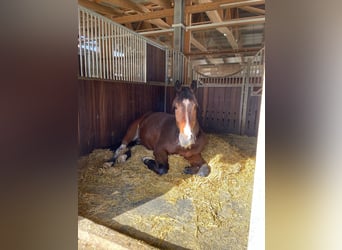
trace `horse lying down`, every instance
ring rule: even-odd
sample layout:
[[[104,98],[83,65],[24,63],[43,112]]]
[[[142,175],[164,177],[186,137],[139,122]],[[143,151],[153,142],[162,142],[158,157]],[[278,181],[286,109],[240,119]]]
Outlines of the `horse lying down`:
[[[173,107],[175,110],[175,114],[169,114],[161,112],[151,112],[144,115],[133,122],[130,126],[120,145],[116,150],[113,158],[104,164],[111,166],[116,162],[125,162],[131,155],[130,147],[135,144],[140,144],[153,151],[154,159],[150,157],[143,157],[142,161],[148,168],[159,175],[165,174],[169,171],[168,155],[173,154],[178,154],[184,157],[191,164],[183,170],[185,174],[195,174],[201,176],[208,176],[210,172],[210,167],[202,157],[201,153],[207,143],[207,139],[197,120],[197,113],[198,103],[194,93],[196,86],[196,81],[193,81],[190,87],[182,86],[177,80],[175,84],[176,91],[176,95],[173,101]]]

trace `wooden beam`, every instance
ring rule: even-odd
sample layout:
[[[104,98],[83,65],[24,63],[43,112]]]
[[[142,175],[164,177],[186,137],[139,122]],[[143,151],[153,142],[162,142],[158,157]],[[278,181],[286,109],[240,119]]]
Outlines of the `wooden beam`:
[[[100,3],[106,3],[118,7],[126,9],[132,9],[139,12],[142,12],[142,10],[140,6],[139,5],[128,0],[95,0],[95,2]]]
[[[254,54],[258,52],[261,48],[262,47],[252,47],[250,48],[245,48],[235,49],[225,50],[213,51],[209,51],[203,50],[199,52],[195,52],[187,53],[184,55],[192,57],[210,55],[235,55],[236,53],[247,54]]]
[[[160,6],[161,6],[161,7],[166,9],[171,8],[171,4],[170,1],[166,0],[150,0],[150,2],[151,2]]]
[[[152,19],[158,19],[160,18],[173,16],[173,8],[168,8],[170,9],[166,9],[158,11],[151,12],[132,15],[125,16],[114,18],[113,19],[115,22],[123,24],[123,23],[140,21]],[[185,7],[185,14],[196,13],[208,11],[212,10],[216,10],[220,8],[220,4],[224,3],[228,3],[235,2],[232,0],[225,0],[223,1],[214,2],[210,3],[200,4],[188,6]],[[239,7],[254,4],[264,4],[265,2],[264,0],[258,1],[260,0],[256,1],[251,1],[253,2],[247,1],[235,3],[232,3],[232,7],[237,6],[235,7]],[[221,7],[224,8],[229,8],[227,7]],[[106,0],[109,1],[111,0]]]
[[[259,0],[243,1],[236,3],[236,0],[217,0],[217,1],[209,3],[199,4],[190,6],[186,6],[185,11],[185,13],[198,13],[212,10],[216,10],[220,8],[232,8],[242,6],[247,6],[252,5],[263,4],[266,2],[263,0]],[[229,3],[229,7],[223,6],[227,4],[228,5]]]
[[[133,15],[125,16],[114,18],[113,19],[115,22],[123,24],[124,23],[141,21],[153,19],[158,19],[160,18],[173,16],[173,9],[166,9],[164,10],[152,12],[144,13]]]
[[[94,2],[91,2],[87,0],[78,0],[78,3],[82,6],[86,8],[90,9],[94,11],[102,14],[111,15],[115,14],[118,15],[122,15],[123,13],[123,11],[120,11],[117,9],[112,8],[103,6],[103,5],[98,4]]]
[[[228,21],[224,21],[220,23],[215,23],[199,25],[193,25],[185,28],[188,30],[203,30],[220,27],[227,26],[238,26],[256,24],[265,23],[265,17],[263,16],[260,16],[256,17],[251,17],[235,19]]]
[[[237,49],[238,47],[238,45],[231,30],[226,27],[218,27],[220,28],[216,28],[220,33],[224,34],[224,35],[228,41],[228,42],[233,49]],[[214,23],[221,23],[222,21],[222,19],[217,10],[213,10],[215,11],[206,11],[206,13],[210,20]],[[212,0],[199,0],[200,3],[206,3],[204,4],[212,3]]]
[[[253,7],[249,6],[244,6],[246,7],[239,7],[239,8],[249,12],[261,15],[265,15],[265,10],[263,9]]]
[[[204,52],[208,49],[203,45],[197,40],[192,36],[191,37],[191,43],[198,49],[202,52]],[[186,55],[190,55],[192,53],[185,53]]]
[[[220,7],[223,8],[237,8],[241,7],[246,6],[258,5],[265,4],[265,1],[263,0],[247,0],[243,1],[230,3],[226,3],[220,4]]]
[[[105,2],[119,6],[125,8],[130,8],[136,10],[137,12],[141,12],[143,13],[138,15],[142,15],[152,13],[149,9],[142,5],[138,4],[132,2],[127,0],[123,1],[119,0],[97,0],[100,1]],[[149,22],[161,28],[168,28],[171,26],[165,22],[161,19],[160,19],[162,16],[158,18],[155,18],[155,20],[149,20]],[[118,23],[124,24],[134,22],[134,20],[131,20],[122,22],[123,21],[118,20],[118,18],[113,18],[112,20]],[[142,19],[138,19],[140,20],[135,20],[136,21],[142,21]]]

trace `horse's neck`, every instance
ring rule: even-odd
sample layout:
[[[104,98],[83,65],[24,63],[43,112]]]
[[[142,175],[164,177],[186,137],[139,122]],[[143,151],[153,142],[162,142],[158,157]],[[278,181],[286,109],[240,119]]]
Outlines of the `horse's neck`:
[[[200,127],[197,119],[196,118],[196,123],[193,130],[193,134],[197,137],[200,131]]]

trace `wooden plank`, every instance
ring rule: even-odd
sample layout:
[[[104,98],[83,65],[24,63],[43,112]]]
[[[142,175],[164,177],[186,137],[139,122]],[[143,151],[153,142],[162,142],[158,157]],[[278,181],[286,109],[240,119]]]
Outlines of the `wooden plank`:
[[[246,7],[241,7],[239,8],[249,12],[261,15],[265,15],[265,10],[263,9],[253,7],[249,6],[244,6]]]
[[[111,15],[115,14],[118,15],[122,15],[124,12],[114,8],[106,7],[102,5],[98,4],[94,2],[91,2],[87,0],[78,0],[78,3],[82,6],[86,8],[90,9],[94,11],[102,14]]]
[[[266,2],[264,0],[260,1],[243,1],[236,3],[236,0],[217,0],[217,1],[209,3],[200,4],[188,6],[185,7],[185,13],[198,13],[207,11],[216,10],[224,7],[221,7],[221,5],[226,4],[230,4],[229,7],[230,8],[234,8],[242,6],[256,5],[263,4]]]
[[[232,4],[230,8],[246,6],[253,5],[264,4],[265,2],[264,0],[262,1],[251,1],[253,2],[243,1],[236,4],[235,5],[235,0],[221,0],[223,1],[219,1],[208,3],[200,4],[188,6],[185,7],[185,15],[189,14],[198,13],[219,9],[221,4],[225,4],[230,3]],[[124,16],[111,19],[116,22],[121,24],[131,22],[135,22],[154,19],[158,19],[166,17],[170,17],[173,16],[174,12],[173,8],[168,8],[170,9],[166,9],[157,11]]]
[[[173,10],[171,7],[170,9],[166,9],[158,11],[143,13],[132,15],[123,16],[114,18],[112,20],[118,23],[122,23],[120,24],[127,23],[136,22],[140,21],[156,19],[173,16]]]
[[[106,81],[94,80],[79,80],[79,143],[80,141],[79,150],[80,154],[85,154],[90,152],[96,148],[101,148],[119,144],[125,133],[130,123],[139,116],[148,111],[163,111],[163,101],[164,87],[148,85]]]

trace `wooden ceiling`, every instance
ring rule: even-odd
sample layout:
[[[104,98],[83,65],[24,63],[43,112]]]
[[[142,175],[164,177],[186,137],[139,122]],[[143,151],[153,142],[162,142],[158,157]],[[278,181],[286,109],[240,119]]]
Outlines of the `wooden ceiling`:
[[[185,27],[184,40],[184,54],[189,57],[195,66],[197,71],[207,75],[228,75],[238,70],[260,49],[264,46],[265,0],[183,0],[185,4],[184,13],[184,23]],[[131,29],[163,45],[173,48],[174,0],[78,0],[79,4]]]

